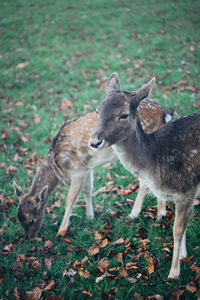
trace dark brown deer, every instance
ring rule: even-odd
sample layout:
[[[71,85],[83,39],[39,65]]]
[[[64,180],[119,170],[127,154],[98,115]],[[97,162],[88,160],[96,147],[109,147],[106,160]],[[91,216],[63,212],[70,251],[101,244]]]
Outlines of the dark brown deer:
[[[200,112],[185,116],[170,122],[164,125],[159,129],[149,134],[145,133],[139,120],[137,109],[140,101],[148,96],[156,79],[153,79],[135,92],[125,92],[120,90],[120,82],[117,72],[111,75],[106,84],[106,94],[103,100],[97,108],[98,118],[97,128],[90,141],[91,148],[98,144],[98,149],[106,149],[111,146],[126,169],[133,174],[137,174],[147,185],[154,194],[160,199],[166,201],[173,200],[175,203],[175,218],[173,230],[174,246],[172,264],[168,278],[178,278],[180,271],[180,258],[187,256],[185,236],[187,225],[192,212],[195,198],[200,190]]]
[[[91,149],[89,146],[89,139],[96,127],[97,119],[97,113],[93,111],[77,119],[63,124],[53,141],[51,147],[43,161],[41,166],[35,177],[28,194],[24,194],[18,185],[14,182],[14,188],[19,200],[18,218],[25,231],[27,236],[34,237],[41,227],[46,204],[48,197],[59,182],[60,181],[65,183],[66,180],[71,180],[71,185],[67,197],[65,212],[63,219],[58,232],[60,233],[67,230],[72,209],[74,204],[82,189],[85,195],[86,201],[86,216],[92,220],[94,216],[92,203],[93,169],[98,166],[112,161],[117,158],[111,147],[101,150]],[[148,101],[143,101],[140,106],[139,110],[141,121],[144,126],[145,130],[150,131],[154,130],[162,126],[170,116],[162,106]],[[131,213],[130,217],[136,217],[140,212],[143,200],[146,194],[146,186],[141,182],[136,202]],[[165,215],[165,205],[163,208],[158,199],[158,216]]]

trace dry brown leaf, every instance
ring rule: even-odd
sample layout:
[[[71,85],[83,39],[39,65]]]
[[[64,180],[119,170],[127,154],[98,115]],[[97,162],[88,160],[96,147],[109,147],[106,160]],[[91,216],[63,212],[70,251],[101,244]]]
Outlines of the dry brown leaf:
[[[106,277],[106,273],[104,273],[104,274],[96,278],[95,282],[97,283],[102,280]]]
[[[22,135],[21,140],[25,143],[29,141],[29,136],[28,135],[27,136],[23,136]]]
[[[27,62],[23,62],[25,63],[21,63],[16,66],[16,69],[21,69],[26,67],[29,63]]]
[[[88,258],[86,257],[84,257],[81,262],[81,264],[83,264],[87,262],[88,260]]]
[[[61,104],[60,104],[56,107],[59,109],[67,109],[72,107],[72,102],[66,99],[64,99]]]
[[[99,247],[95,246],[92,246],[89,250],[88,248],[88,253],[93,256],[99,253]]]
[[[154,271],[154,263],[153,262],[149,262],[147,268],[149,274],[151,275]]]
[[[132,277],[128,277],[127,279],[129,283],[134,283],[138,280],[137,279]]]
[[[40,122],[40,118],[39,114],[34,114],[31,119],[35,122],[35,124],[39,123]]]
[[[137,265],[139,263],[135,262],[129,262],[127,263],[125,268],[127,269],[125,270],[137,269],[138,268]]]
[[[51,143],[52,141],[53,140],[49,137],[45,138],[44,142],[47,143]]]
[[[44,290],[47,291],[47,290],[51,290],[55,283],[55,282],[53,279],[45,288]]]
[[[44,264],[49,268],[47,269],[50,269],[52,264],[52,259],[50,256],[49,258],[45,258],[44,260]]]
[[[58,237],[59,236],[63,236],[66,235],[67,232],[68,231],[65,230],[57,232]]]
[[[97,241],[102,240],[102,236],[97,230],[94,234],[94,239]]]
[[[106,186],[99,188],[98,190],[93,193],[93,196],[99,195],[98,194],[103,192],[107,192],[107,190]]]
[[[107,246],[108,244],[108,239],[106,237],[102,242],[99,247],[101,247],[102,248]]]
[[[49,240],[45,241],[45,242],[44,246],[46,250],[51,248],[53,244],[50,240]]]
[[[123,277],[127,277],[127,275],[128,275],[126,270],[123,268],[121,269],[120,270],[120,275]]]
[[[112,243],[112,245],[121,244],[125,243],[124,242],[124,239],[123,238],[119,238],[119,239]]]
[[[76,266],[80,266],[81,264],[79,260],[76,260],[73,265],[74,268],[76,268]]]
[[[120,270],[120,267],[113,267],[115,268],[111,268],[110,267],[109,272],[113,272],[114,271],[115,272]]]
[[[87,271],[83,271],[83,268],[79,268],[78,271],[78,272],[81,277],[88,278],[90,275],[91,274]]]
[[[101,259],[98,264],[98,267],[97,267],[100,271],[100,272],[104,273],[108,266],[109,266],[109,262],[107,260],[103,259]]]
[[[11,166],[8,167],[5,172],[7,174],[11,173],[15,173],[17,169],[15,168],[17,167],[15,167],[11,165]]]
[[[122,252],[121,252],[117,254],[116,257],[117,261],[123,265],[123,256]]]
[[[41,265],[40,264],[37,260],[32,263],[32,268],[35,270],[40,270],[41,269]]]
[[[112,178],[110,172],[107,172],[106,178],[110,181],[112,181]]]
[[[84,289],[82,292],[82,293],[88,295],[86,296],[92,297],[93,296],[91,292],[88,290]]]
[[[197,288],[193,285],[189,284],[185,284],[187,285],[185,286],[187,291],[191,292],[192,293],[196,292]]]

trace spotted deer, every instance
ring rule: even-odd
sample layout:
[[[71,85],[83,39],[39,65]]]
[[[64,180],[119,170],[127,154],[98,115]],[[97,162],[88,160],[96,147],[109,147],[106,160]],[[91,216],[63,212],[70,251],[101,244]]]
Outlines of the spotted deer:
[[[151,133],[145,133],[141,125],[138,115],[137,109],[140,102],[148,96],[155,82],[155,78],[140,88],[135,92],[126,92],[120,90],[120,81],[117,73],[113,73],[107,81],[106,86],[106,94],[103,100],[97,108],[98,118],[97,127],[90,140],[90,144],[91,148],[98,145],[98,149],[105,149],[112,147],[122,164],[130,173],[138,175],[158,198],[164,201],[173,200],[175,203],[175,219],[173,229],[173,233],[174,245],[172,263],[168,278],[177,278],[180,273],[180,258],[187,257],[186,244],[186,229],[191,215],[195,197],[200,191],[200,111],[193,114],[178,118],[165,124],[159,129]]]
[[[14,182],[14,189],[19,199],[18,218],[25,231],[26,236],[35,237],[41,226],[48,197],[57,185],[59,181],[65,183],[65,180],[71,180],[71,183],[67,198],[64,216],[58,232],[59,233],[67,230],[71,213],[73,206],[82,189],[86,199],[86,216],[92,220],[94,216],[92,201],[93,175],[93,169],[98,166],[117,159],[112,147],[98,150],[89,147],[89,139],[96,127],[97,119],[97,115],[95,111],[91,111],[77,119],[64,123],[55,137],[49,150],[43,161],[41,166],[36,175],[31,186],[28,194],[24,194],[19,186]],[[162,106],[149,101],[143,101],[139,108],[139,112],[142,123],[146,131],[152,131],[162,126],[170,116]],[[146,186],[141,182],[135,204],[129,217],[136,217],[140,212],[143,200],[146,194]],[[165,209],[158,199],[158,216],[165,215]]]

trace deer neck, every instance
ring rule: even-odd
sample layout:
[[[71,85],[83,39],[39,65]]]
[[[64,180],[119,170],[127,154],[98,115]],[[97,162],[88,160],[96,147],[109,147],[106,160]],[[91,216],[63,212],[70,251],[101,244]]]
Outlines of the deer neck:
[[[54,189],[58,183],[58,178],[56,175],[54,164],[52,162],[52,154],[50,153],[48,153],[46,157],[44,159],[41,166],[38,171],[32,183],[29,194],[32,195],[36,195],[41,192],[42,189],[46,186],[48,186],[48,192],[47,199],[48,197]]]
[[[130,136],[118,143],[112,146],[113,150],[115,151],[123,166],[131,173],[145,179],[146,175],[154,172],[155,161],[157,150],[156,146],[157,144],[156,139],[153,133],[149,134],[145,133],[137,116],[136,115],[135,124],[135,128]]]

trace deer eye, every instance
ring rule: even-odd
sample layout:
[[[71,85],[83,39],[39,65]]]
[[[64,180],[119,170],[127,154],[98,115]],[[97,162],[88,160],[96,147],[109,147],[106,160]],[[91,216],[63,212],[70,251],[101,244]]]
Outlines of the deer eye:
[[[29,226],[32,226],[34,223],[34,218],[29,224]]]
[[[119,120],[126,120],[127,119],[129,115],[127,114],[122,114],[119,118]]]

